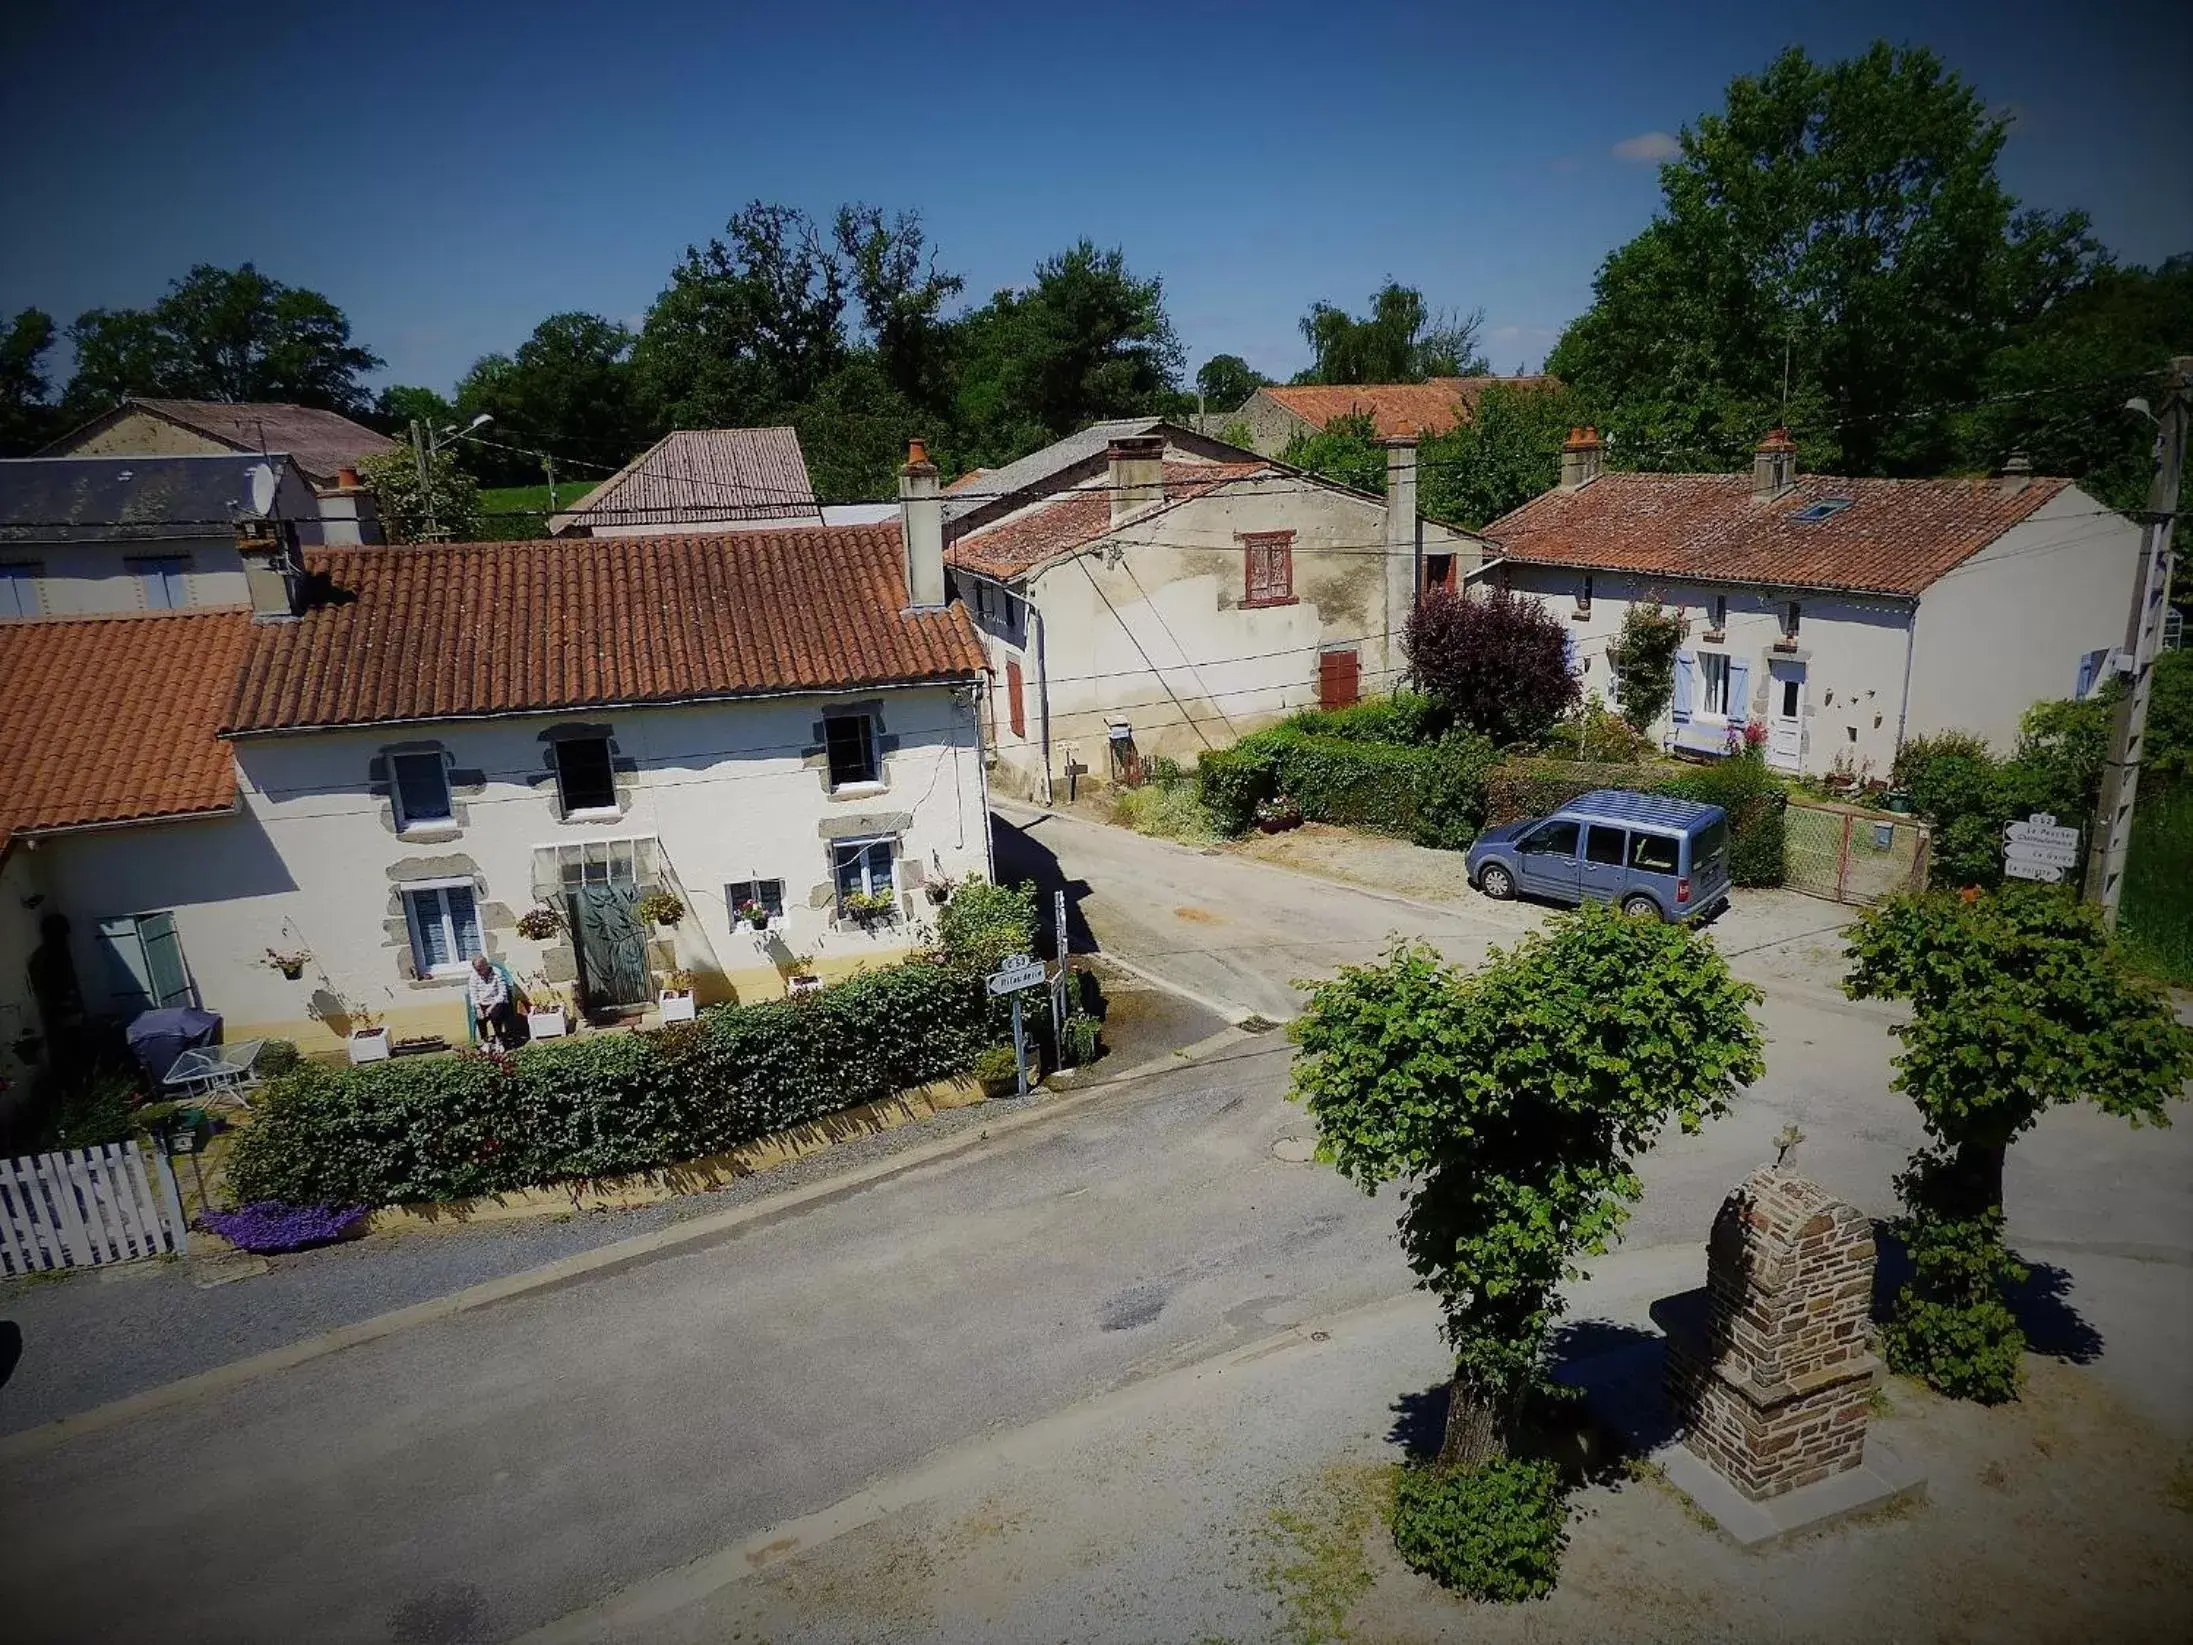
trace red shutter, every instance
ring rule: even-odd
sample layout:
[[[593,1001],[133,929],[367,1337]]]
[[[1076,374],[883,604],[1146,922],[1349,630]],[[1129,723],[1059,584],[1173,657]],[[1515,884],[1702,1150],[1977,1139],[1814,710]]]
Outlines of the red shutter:
[[[1349,706],[1359,701],[1359,654],[1356,650],[1325,651],[1319,655],[1319,708],[1329,711]]]
[[[1291,556],[1292,532],[1245,534],[1242,539],[1245,559],[1245,604],[1255,605],[1287,602],[1292,599]]]
[[[1015,737],[1026,737],[1026,727],[1022,670],[1019,662],[1010,660],[1006,664],[1009,724]]]

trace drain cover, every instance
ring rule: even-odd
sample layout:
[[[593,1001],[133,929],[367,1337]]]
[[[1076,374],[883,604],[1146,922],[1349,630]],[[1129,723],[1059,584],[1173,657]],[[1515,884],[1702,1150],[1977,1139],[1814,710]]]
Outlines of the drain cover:
[[[1290,1135],[1281,1137],[1272,1146],[1272,1154],[1279,1160],[1289,1163],[1308,1163],[1314,1158],[1315,1144],[1311,1139]]]

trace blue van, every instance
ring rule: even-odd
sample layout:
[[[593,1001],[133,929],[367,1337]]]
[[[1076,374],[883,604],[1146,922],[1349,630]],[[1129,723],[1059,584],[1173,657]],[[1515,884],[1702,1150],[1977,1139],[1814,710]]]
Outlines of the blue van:
[[[1618,905],[1624,912],[1669,921],[1692,921],[1720,907],[1729,895],[1729,828],[1726,813],[1718,806],[1617,790],[1600,790],[1585,795],[1547,816],[1488,828],[1469,848],[1465,861],[1470,883],[1489,897],[1506,901],[1519,893],[1572,905],[1588,899]]]

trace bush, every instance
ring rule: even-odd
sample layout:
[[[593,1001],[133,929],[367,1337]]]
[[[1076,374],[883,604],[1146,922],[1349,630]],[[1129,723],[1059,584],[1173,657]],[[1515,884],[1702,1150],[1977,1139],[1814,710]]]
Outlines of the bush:
[[[1739,887],[1773,887],[1785,883],[1786,790],[1756,752],[1746,752],[1655,785],[1654,793],[1721,806],[1731,821],[1730,871],[1732,882]]]
[[[1641,732],[1651,729],[1673,700],[1675,662],[1689,626],[1679,606],[1671,611],[1653,597],[1629,604],[1618,637],[1607,646],[1607,660],[1615,675],[1615,695],[1624,718]]]
[[[299,1064],[301,1055],[296,1045],[287,1039],[272,1038],[263,1042],[254,1066],[255,1072],[265,1078],[272,1078],[288,1072]]]
[[[1285,794],[1308,820],[1361,828],[1452,849],[1468,845],[1484,821],[1484,778],[1497,758],[1488,740],[1457,727],[1432,745],[1409,745],[1303,730],[1302,723],[1328,724],[1340,715],[1305,716],[1243,739],[1229,749],[1205,752],[1198,764],[1199,796],[1215,827],[1228,834],[1243,833],[1256,819],[1258,806]]]
[[[1466,850],[1486,824],[1488,778],[1499,762],[1499,754],[1488,738],[1459,725],[1449,730],[1421,761],[1417,774],[1415,844],[1451,850]]]
[[[645,1170],[701,1156],[926,1082],[964,1073],[997,1032],[978,966],[962,956],[928,957],[865,973],[798,999],[708,1009],[696,1023],[649,1033],[538,1042],[511,1055],[472,1054],[339,1067],[304,1063],[274,1081],[231,1155],[228,1179],[239,1202],[278,1200],[294,1205],[368,1205],[461,1198],[569,1179]],[[984,886],[962,919],[1009,911],[1033,895]]]
[[[1409,1567],[1471,1597],[1496,1601],[1517,1601],[1541,1597],[1553,1590],[1566,1540],[1566,1506],[1558,1472],[1553,1463],[1510,1458],[1462,1471],[1416,1466],[1403,1472],[1396,1491],[1392,1532],[1396,1548]]]
[[[1567,661],[1568,628],[1543,602],[1497,587],[1469,595],[1434,588],[1415,605],[1405,623],[1404,642],[1414,684],[1434,699],[1443,712],[1503,745],[1538,738],[1580,700],[1581,688]]]
[[[2155,662],[2149,712],[2143,744],[2143,778],[2177,783],[2193,778],[2193,650],[2183,649],[2162,653]]]
[[[1340,710],[1299,712],[1284,723],[1287,727],[1304,733],[1358,741],[1416,745],[1436,741],[1452,721],[1429,696],[1405,690],[1387,696],[1370,698]]]
[[[1198,796],[1219,833],[1231,836],[1244,833],[1253,823],[1257,804],[1279,792],[1278,761],[1270,745],[1260,734],[1223,749],[1207,750],[1198,757],[1197,774]]]
[[[1111,800],[1113,821],[1145,835],[1191,843],[1206,843],[1217,834],[1209,814],[1195,791],[1180,779],[1165,785],[1153,780],[1141,787],[1117,790]]]
[[[133,1111],[138,1090],[135,1078],[116,1072],[73,1077],[64,1083],[38,1131],[35,1147],[40,1151],[80,1149],[130,1141],[137,1128]]]
[[[1487,774],[1485,822],[1490,825],[1545,815],[1585,793],[1604,788],[1644,789],[1665,778],[1665,767],[1624,764],[1592,764],[1529,758],[1509,759]]]
[[[200,1225],[248,1253],[271,1254],[293,1252],[343,1240],[362,1225],[369,1212],[362,1206],[291,1205],[276,1201],[262,1201],[227,1211],[209,1210],[199,1218]]]
[[[1893,1225],[1913,1265],[1912,1277],[1898,1295],[1883,1334],[1884,1357],[1895,1371],[1920,1378],[1948,1397],[1993,1404],[2016,1399],[2022,1380],[2025,1339],[2005,1295],[2027,1275],[2004,1245],[2004,1218],[2000,1207],[1956,1204],[1954,1158],[1945,1150],[1917,1154],[1895,1184],[1906,1213]]]
[[[975,1055],[969,1071],[972,1078],[986,1086],[1011,1083],[1017,1085],[1019,1065],[1018,1055],[1010,1044],[994,1044],[985,1047]]]

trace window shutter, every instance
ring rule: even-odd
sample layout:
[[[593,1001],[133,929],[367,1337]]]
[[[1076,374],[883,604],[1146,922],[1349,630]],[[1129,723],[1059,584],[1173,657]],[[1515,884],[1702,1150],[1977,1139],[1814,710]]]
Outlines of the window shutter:
[[[1729,662],[1728,717],[1732,723],[1745,723],[1749,718],[1748,662],[1732,655]]]
[[[418,957],[424,969],[429,971],[452,962],[439,892],[431,890],[407,893],[407,898],[418,943]]]
[[[1698,665],[1695,652],[1679,650],[1675,662],[1672,708],[1673,723],[1678,727],[1688,724],[1692,717],[1696,701]]]
[[[97,933],[100,950],[108,976],[109,992],[117,1007],[130,1014],[150,1008],[154,1002],[152,980],[135,918],[129,917],[100,920]]]
[[[2075,700],[2083,701],[2090,695],[2102,673],[2103,665],[2109,655],[2107,648],[2082,654],[2078,665],[2075,690]]]
[[[452,958],[461,961],[483,951],[473,890],[469,887],[451,886],[443,890],[458,951]]]
[[[1020,663],[1014,660],[1008,660],[1006,667],[1009,722],[1013,734],[1023,739],[1026,735],[1026,726],[1023,673]]]
[[[142,946],[150,978],[153,1003],[162,1007],[191,1004],[191,988],[173,915],[165,911],[139,917],[136,923],[137,936]]]

